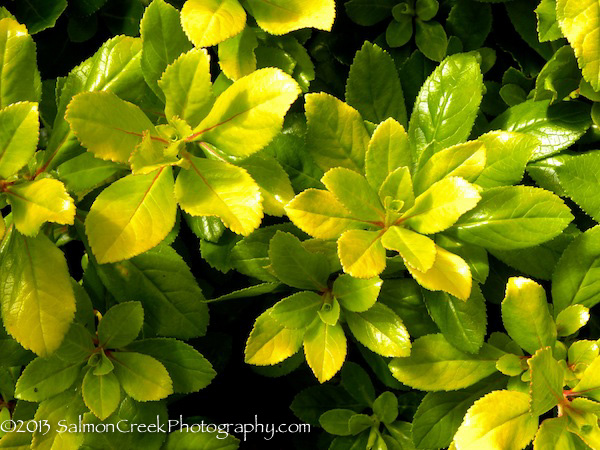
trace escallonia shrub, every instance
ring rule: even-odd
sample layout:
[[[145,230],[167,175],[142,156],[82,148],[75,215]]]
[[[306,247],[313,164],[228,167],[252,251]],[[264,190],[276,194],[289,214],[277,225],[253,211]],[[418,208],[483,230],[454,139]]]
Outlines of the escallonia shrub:
[[[600,302],[600,204],[598,200],[600,81],[598,66],[600,7],[595,0],[544,0],[537,2],[454,0],[269,0],[71,0],[33,0],[0,6],[0,312],[0,448],[67,449],[164,449],[241,448],[418,449],[600,449],[600,396],[598,326],[593,307]],[[230,390],[243,379],[260,380],[246,390],[282,385],[288,397],[237,406],[251,420],[257,412],[282,407],[313,428],[309,436],[278,435],[270,442],[246,441],[246,431],[220,435],[213,431],[165,430],[157,426],[182,417],[189,424],[229,420],[216,413],[220,376]],[[156,432],[88,433],[80,427],[105,428],[125,422],[157,427]],[[75,55],[66,72],[53,73],[51,57],[62,47]]]

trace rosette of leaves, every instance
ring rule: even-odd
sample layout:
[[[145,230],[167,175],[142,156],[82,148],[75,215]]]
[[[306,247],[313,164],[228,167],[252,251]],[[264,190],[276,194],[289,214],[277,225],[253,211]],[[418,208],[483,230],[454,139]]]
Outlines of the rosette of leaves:
[[[398,252],[411,275],[426,289],[444,291],[464,300],[469,297],[477,260],[487,265],[486,249],[516,249],[534,246],[559,235],[572,219],[569,210],[557,196],[540,188],[509,186],[521,180],[527,162],[538,145],[536,139],[517,133],[491,132],[467,143],[481,99],[482,79],[476,57],[472,54],[459,54],[448,57],[426,80],[418,96],[406,132],[402,123],[407,121],[401,86],[388,55],[375,46],[366,43],[352,64],[345,97],[356,109],[327,94],[307,94],[306,99],[306,146],[317,165],[326,173],[321,180],[326,189],[307,189],[296,196],[286,207],[286,212],[294,224],[315,238],[337,240],[338,253],[344,271],[355,277],[368,278],[379,275],[386,267],[386,249]],[[362,111],[370,120],[381,121],[371,136],[361,115]],[[386,74],[387,85],[376,83],[382,73]],[[477,276],[482,283],[486,277],[484,273]]]
[[[256,365],[275,365],[294,355],[303,346],[306,361],[321,384],[330,379],[342,368],[347,352],[347,341],[342,323],[346,324],[356,340],[377,354],[387,357],[410,354],[410,342],[408,333],[402,321],[391,309],[377,301],[382,282],[380,278],[360,279],[344,274],[334,278],[330,276],[340,269],[334,250],[324,242],[316,240],[299,241],[293,234],[277,231],[268,244],[269,269],[277,280],[288,286],[302,290],[281,300],[257,318],[246,345],[245,362]]]
[[[96,327],[90,299],[79,289],[77,319],[72,324],[61,346],[52,356],[34,358],[19,376],[14,389],[17,416],[23,401],[39,403],[39,407],[31,412],[31,416],[20,416],[21,420],[47,420],[51,429],[46,433],[41,429],[28,436],[34,449],[44,445],[65,445],[69,448],[79,448],[84,442],[97,445],[98,436],[85,436],[78,430],[61,436],[58,420],[78,425],[78,416],[83,416],[83,423],[112,423],[133,413],[146,420],[146,415],[166,418],[165,404],[159,401],[174,393],[188,393],[195,392],[207,386],[216,374],[207,360],[191,346],[175,339],[163,338],[137,339],[144,322],[144,314],[140,302],[124,302],[110,308],[103,316],[98,313],[99,321]],[[15,438],[16,432],[6,436],[7,442]],[[136,433],[136,439],[143,441],[143,437]]]
[[[534,449],[567,447],[596,448],[600,431],[596,414],[598,410],[597,384],[598,345],[596,341],[576,340],[572,337],[589,320],[589,308],[579,304],[572,304],[559,310],[555,304],[553,319],[543,287],[529,279],[518,277],[509,279],[502,305],[502,320],[507,334],[494,331],[478,353],[470,354],[454,347],[441,334],[430,334],[417,339],[408,358],[395,358],[390,364],[391,373],[401,382],[414,388],[431,392],[425,396],[413,419],[412,432],[413,443],[418,448],[442,448],[452,444],[451,448],[523,448],[534,439]],[[555,408],[556,417],[547,419],[547,413]],[[544,416],[540,426],[539,416]]]

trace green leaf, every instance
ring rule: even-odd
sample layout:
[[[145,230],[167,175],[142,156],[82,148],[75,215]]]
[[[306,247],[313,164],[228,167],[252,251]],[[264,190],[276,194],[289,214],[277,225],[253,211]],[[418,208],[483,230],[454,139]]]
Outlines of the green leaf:
[[[109,186],[95,200],[85,221],[85,229],[93,252],[99,263],[108,263],[130,258],[151,249],[160,243],[174,226],[176,215],[176,203],[173,194],[174,187],[171,168],[164,168],[142,175],[128,175]]]
[[[486,188],[508,185],[513,185],[519,183],[523,177],[525,168],[533,153],[537,148],[540,142],[534,137],[523,133],[494,131],[484,134],[477,139],[485,145],[486,153],[486,162],[485,167],[474,183]]]
[[[29,0],[25,2],[18,2],[11,6],[11,11],[21,23],[27,26],[29,33],[35,34],[43,30],[54,26],[57,20],[67,7],[67,0]]]
[[[317,189],[306,189],[295,197],[291,202],[286,205],[285,210],[291,221],[300,229],[314,237],[322,239],[337,239],[344,231],[355,228],[360,228],[364,225],[351,216],[350,212],[341,204],[331,192]]]
[[[470,141],[440,151],[431,156],[431,157],[415,175],[413,182],[415,193],[417,195],[423,192],[433,184],[441,180],[446,177],[460,177],[470,182],[475,181],[484,169],[486,165],[486,148],[481,141]]]
[[[589,448],[575,435],[568,431],[569,419],[567,416],[546,419],[542,422],[533,443],[535,450],[557,449],[574,450],[583,450]]]
[[[401,319],[388,307],[380,303],[377,303],[366,311],[356,313],[348,311],[345,312],[346,320],[351,331],[358,341],[374,352],[386,357],[398,357],[409,356],[411,349],[411,345],[408,332]]]
[[[121,303],[114,306],[108,310],[99,322],[97,331],[99,344],[102,348],[118,349],[127,345],[136,339],[143,325],[144,314],[143,309],[140,303],[135,301]]]
[[[368,279],[360,279],[352,277],[346,274],[342,274],[334,280],[332,291],[333,295],[339,302],[344,309],[354,312],[364,312],[373,306],[377,300],[383,282],[380,278],[376,277]]]
[[[327,280],[330,273],[328,261],[320,255],[305,250],[299,239],[291,234],[278,231],[270,241],[269,250],[269,257],[271,261],[272,268],[277,278],[287,285],[295,287],[299,289],[305,289],[323,291],[327,289]]]
[[[387,44],[392,48],[402,47],[409,42],[413,34],[413,21],[411,17],[407,15],[401,15],[400,17],[396,18],[389,23],[385,35]]]
[[[568,208],[561,199],[549,192],[541,189],[527,186],[510,186],[493,188],[483,191],[481,195],[481,201],[472,209],[459,219],[452,231],[461,240],[490,249],[506,250],[531,247],[549,240],[561,233],[571,221],[573,217]]]
[[[390,363],[390,368],[394,377],[403,383],[416,389],[432,391],[449,390],[454,390],[467,387],[488,376],[496,371],[495,362],[504,353],[487,344],[483,344],[481,351],[476,355],[464,353],[453,346],[440,334],[433,334],[418,338],[414,341],[410,356],[403,358],[394,358]]]
[[[373,231],[351,230],[343,233],[338,241],[338,252],[339,258],[345,272],[356,278],[371,278],[377,276],[382,272],[386,265],[385,250],[381,242],[381,233]]]
[[[365,177],[352,170],[345,168],[339,167],[328,170],[321,180],[326,187],[355,218],[367,222],[372,222],[383,221],[385,218],[385,211],[377,194],[368,183]]]
[[[392,211],[396,212],[405,211],[414,205],[415,199],[409,167],[399,167],[388,175],[385,179],[379,190],[379,197],[384,203],[387,208],[388,214]]]
[[[418,94],[409,125],[408,132],[415,156],[419,158],[427,146],[431,144],[433,153],[447,147],[464,142],[470,134],[482,97],[483,84],[481,72],[476,59],[473,55],[465,54],[458,54],[446,58],[427,79]]]
[[[19,378],[15,390],[15,394],[16,398],[27,401],[40,402],[64,391],[70,387],[75,381],[80,371],[82,364],[81,362],[67,362],[54,356],[47,358],[37,358],[29,363]]]
[[[556,0],[542,0],[539,4],[535,11],[538,23],[537,24],[538,37],[540,42],[554,41],[563,37],[562,33],[560,29],[556,14]]]
[[[448,41],[446,33],[442,25],[438,22],[433,20],[429,21],[425,21],[418,19],[415,22],[415,42],[419,50],[429,59],[439,62],[447,55]]]
[[[533,415],[539,416],[545,413],[564,400],[563,392],[564,380],[564,370],[558,362],[552,357],[552,349],[549,347],[544,347],[536,352],[527,362],[530,368],[531,374],[531,411]]]
[[[272,310],[268,309],[256,319],[252,330],[246,344],[245,351],[245,362],[249,364],[258,365],[273,365],[277,364],[296,353],[301,348],[305,330],[303,329],[299,330],[287,329],[277,321],[270,315]]]
[[[464,1],[459,1],[452,7],[446,23],[446,27],[451,34],[458,37],[461,41],[465,50],[474,50],[482,47],[486,39],[492,28],[492,10],[490,5],[483,4]]]
[[[191,140],[208,142],[229,155],[240,157],[245,157],[265,147],[282,128],[284,117],[291,105],[302,91],[296,81],[279,69],[273,68],[264,68],[256,71],[249,75],[239,79],[218,97],[210,112],[194,130],[193,134],[186,139]]]
[[[366,42],[357,53],[351,66],[346,86],[346,100],[348,104],[358,110],[364,119],[379,124],[389,118],[394,119],[404,127],[407,123],[407,115],[402,88],[394,62],[389,54],[376,45]]]
[[[119,405],[121,398],[121,390],[119,381],[114,373],[110,373],[106,375],[98,376],[94,375],[92,370],[88,370],[83,380],[82,389],[83,398],[86,405],[94,415],[101,420],[105,419],[113,413]]]
[[[578,89],[581,79],[581,73],[577,65],[575,56],[571,47],[566,45],[556,51],[552,58],[544,66],[536,79],[536,86],[534,100],[540,100],[550,98],[551,101],[562,100],[574,91]]]
[[[154,0],[146,8],[140,24],[140,31],[143,44],[142,49],[141,62],[144,78],[150,87],[159,98],[164,99],[163,91],[159,88],[158,81],[165,70],[180,54],[191,49],[192,47],[181,27],[179,11],[163,0]]]
[[[11,105],[0,110],[0,120],[3,124],[0,130],[0,177],[6,179],[20,170],[30,159],[34,154],[37,146],[39,130],[39,118],[38,105],[30,102],[23,102]]]
[[[29,349],[41,356],[45,356],[56,350],[60,345],[73,319],[75,311],[75,300],[64,254],[43,233],[34,238],[28,238],[12,230],[3,249],[3,253],[0,259],[0,297],[2,304],[2,316],[4,327],[24,348]]]
[[[48,221],[66,225],[74,225],[75,207],[73,200],[67,192],[63,183],[55,179],[45,178],[37,180],[14,185],[5,189],[12,208],[14,225],[23,235],[34,236],[39,232],[41,226]]]
[[[394,422],[397,418],[398,414],[398,398],[392,392],[386,391],[379,396],[374,402],[372,408],[374,413],[380,420],[386,424],[390,424]]]
[[[348,436],[353,434],[349,427],[349,422],[352,417],[356,415],[355,411],[347,409],[332,409],[322,414],[319,419],[320,426],[328,433],[339,436]]]
[[[253,29],[247,26],[238,34],[220,43],[218,49],[219,64],[224,74],[230,79],[234,81],[251,73],[257,69],[257,61],[255,51],[258,46],[256,34]]]
[[[473,280],[483,284],[487,280],[490,270],[488,258],[488,253],[484,248],[461,241],[446,235],[439,235],[435,237],[437,245],[462,258],[466,262],[470,269]]]
[[[346,339],[343,328],[339,323],[334,326],[328,325],[320,320],[313,323],[304,336],[304,350],[307,363],[321,384],[333,377],[341,368],[345,359],[347,350]]]
[[[448,177],[435,183],[415,199],[415,204],[405,214],[403,218],[407,224],[420,233],[431,234],[442,231],[450,227],[466,212],[473,209],[481,198],[477,189],[472,185],[460,177]]]
[[[525,447],[534,437],[538,427],[538,419],[529,412],[529,395],[519,392],[502,390],[492,392],[477,401],[468,411],[463,422],[455,436],[456,447],[463,449],[494,448],[509,448],[520,449]]]
[[[373,188],[378,189],[390,174],[400,167],[412,167],[412,158],[408,136],[402,125],[392,118],[389,118],[377,126],[370,140],[365,157],[365,169],[366,177]]]
[[[600,221],[600,202],[595,192],[595,188],[598,184],[599,180],[596,174],[600,167],[600,154],[596,153],[589,153],[573,157],[568,160],[561,166],[557,168],[557,172],[560,183],[567,195],[571,198],[588,214],[596,221]]]
[[[209,361],[204,358],[201,354],[190,345],[175,339],[156,338],[135,341],[128,345],[127,349],[148,355],[159,361],[167,370],[172,381],[174,393],[187,393],[196,392],[208,386],[216,374]]]
[[[292,295],[280,301],[273,306],[271,310],[270,316],[286,328],[291,329],[302,329],[307,327],[313,322],[317,315],[323,304],[323,300],[320,295],[309,291],[303,291]]]
[[[102,159],[125,163],[129,160],[130,155],[135,147],[141,142],[144,132],[149,132],[155,145],[163,146],[158,140],[165,142],[162,138],[158,137],[158,133],[153,124],[138,106],[121,99],[111,92],[87,92],[76,95],[70,102],[65,116],[70,125],[73,132],[82,144],[97,157]]]
[[[112,354],[112,359],[114,363],[114,372],[120,383],[124,391],[133,399],[140,402],[160,400],[173,393],[173,388],[171,379],[167,371],[163,365],[155,359],[149,356],[140,353],[132,352],[116,352]]]
[[[532,355],[539,349],[548,346],[553,347],[557,337],[556,326],[550,314],[544,289],[538,284],[531,280],[521,277],[513,277],[508,280],[505,297],[502,303],[502,318],[506,331],[516,343]]]
[[[596,400],[600,399],[600,374],[599,370],[600,366],[600,358],[596,357],[585,370],[582,375],[579,382],[572,390],[572,392],[585,394],[585,396]]]
[[[36,46],[32,38],[28,33],[27,28],[11,18],[1,18],[0,23],[0,47],[3,51],[0,57],[0,85],[2,89],[0,93],[0,108],[19,102],[39,102],[41,95],[41,82],[36,60]]]
[[[341,386],[356,400],[366,406],[371,406],[375,398],[375,389],[367,372],[358,364],[350,362],[346,362],[341,372]]]
[[[209,47],[217,44],[241,32],[245,25],[246,21],[246,14],[244,10],[237,0],[187,0],[183,6],[181,13],[181,24],[186,34],[196,47]]]
[[[356,23],[360,25],[367,26],[373,25],[385,19],[391,15],[392,8],[397,4],[396,0],[350,0],[344,4],[345,9],[349,17]]]
[[[190,155],[187,159],[189,163],[189,168],[180,172],[175,183],[175,196],[181,207],[188,213],[195,216],[218,216],[226,226],[236,233],[246,236],[259,226],[263,216],[262,200],[258,186],[245,169],[233,165],[223,161],[218,161],[195,157]]]
[[[399,226],[391,226],[382,237],[381,241],[384,248],[397,251],[400,255],[406,264],[422,272],[425,272],[432,268],[436,257],[436,247],[433,240],[410,230]]]
[[[600,36],[600,4],[595,0],[556,0],[556,14],[561,30],[575,51],[579,65],[582,70],[583,76],[592,86],[596,90],[600,90],[600,45],[595,37]]]
[[[436,292],[424,291],[423,295],[430,315],[443,333],[446,340],[460,350],[470,353],[476,354],[482,346],[486,332],[487,321],[485,300],[478,286],[475,286],[466,302],[444,292]]]
[[[135,298],[141,302],[145,312],[145,324],[157,335],[188,339],[205,334],[208,321],[208,310],[201,291],[190,269],[181,257],[169,246],[162,245],[129,260],[114,264],[98,266],[98,272],[103,283],[118,301],[125,302]]]
[[[309,27],[327,31],[330,31],[335,17],[335,7],[334,0],[270,0],[268,3],[260,0],[247,0],[251,12],[260,27],[271,34],[280,35],[303,28]]]
[[[556,317],[557,336],[569,336],[575,333],[587,323],[590,318],[589,308],[579,304],[575,304],[567,307],[558,313]]]
[[[90,152],[85,152],[59,165],[56,170],[59,179],[63,181],[69,191],[73,193],[76,197],[81,198],[93,189],[102,185],[112,179],[117,178],[125,174],[125,168],[115,163],[97,158]]]
[[[352,169],[360,173],[364,166],[365,155],[369,142],[369,135],[360,114],[353,108],[347,104],[328,94],[322,93],[312,93],[305,96],[305,104],[307,123],[307,149],[312,155],[314,160],[321,169],[325,171],[338,166]]]
[[[522,366],[523,361],[522,357],[511,353],[502,356],[496,363],[496,368],[503,374],[509,376],[516,376],[520,375],[526,369]]]
[[[533,154],[530,160],[535,161],[557,153],[569,147],[579,139],[588,129],[591,123],[589,106],[581,102],[571,101],[551,104],[550,100],[536,101],[530,100],[511,107],[489,124],[491,129],[498,129],[525,133],[535,137],[539,140],[540,144]]]
[[[157,84],[164,94],[166,100],[165,109],[165,115],[169,121],[176,116],[184,120],[192,127],[196,127],[206,116],[209,112],[214,102],[210,73],[210,57],[205,49],[195,49],[181,55],[172,64],[168,65]]]

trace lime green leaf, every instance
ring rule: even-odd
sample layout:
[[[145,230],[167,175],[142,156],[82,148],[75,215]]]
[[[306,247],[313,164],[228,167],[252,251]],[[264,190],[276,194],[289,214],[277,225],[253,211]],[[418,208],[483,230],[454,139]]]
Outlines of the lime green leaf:
[[[430,186],[446,177],[460,177],[468,181],[474,181],[481,173],[486,165],[486,149],[482,143],[477,141],[471,141],[463,144],[458,144],[449,148],[440,151],[431,156],[431,157],[416,174],[413,181],[415,193],[417,195],[423,192]]]
[[[570,305],[579,304],[590,308],[600,302],[600,292],[597,282],[600,276],[600,227],[594,227],[574,239],[564,252],[557,264],[552,279],[552,296],[555,307],[555,315]]]
[[[353,216],[365,221],[377,222],[385,220],[385,212],[377,194],[368,183],[365,177],[352,170],[340,167],[328,170],[321,180],[326,187]]]
[[[434,291],[444,291],[462,300],[466,300],[470,297],[472,282],[471,272],[467,263],[461,257],[446,250],[436,245],[436,253],[434,262],[431,268],[425,272],[422,272],[408,264],[407,268],[415,280],[422,286],[427,289]]]
[[[434,241],[427,237],[414,232],[408,229],[398,226],[391,226],[382,237],[382,244],[385,249],[397,251],[402,257],[405,263],[422,272],[426,272],[431,269],[436,258],[436,247]]]
[[[374,352],[386,357],[397,357],[408,356],[410,353],[411,346],[408,332],[401,319],[388,307],[380,303],[377,303],[366,311],[357,313],[346,311],[345,315],[349,328],[358,341]]]
[[[254,326],[247,341],[245,349],[245,362],[249,364],[258,365],[273,365],[277,364],[296,353],[302,345],[305,330],[287,329],[271,316],[272,309],[268,309],[256,319]]]
[[[381,232],[357,230],[350,230],[343,233],[338,241],[338,255],[342,264],[344,271],[354,277],[359,278],[371,278],[377,276],[382,272],[386,265],[385,250],[381,242]]]
[[[458,349],[470,353],[477,353],[483,344],[487,321],[485,300],[479,287],[475,285],[471,291],[470,297],[465,301],[460,300],[453,296],[442,292],[424,292],[424,298],[430,315],[448,341]]]
[[[529,395],[520,392],[503,390],[491,392],[476,402],[468,411],[463,422],[455,436],[456,447],[461,449],[522,449],[533,439],[538,427],[538,419],[529,412]]]
[[[558,362],[552,357],[552,349],[549,347],[544,347],[536,352],[527,362],[531,371],[531,410],[532,414],[539,416],[545,413],[561,402],[563,402],[564,370]]]
[[[597,341],[583,340],[572,343],[568,350],[568,365],[572,367],[577,375],[581,375],[594,360],[599,356],[600,350]]]
[[[149,356],[140,353],[132,352],[116,352],[112,354],[112,359],[114,363],[114,372],[125,392],[133,399],[140,402],[160,400],[173,393],[173,388],[171,379],[167,371],[163,365],[155,359]]]
[[[494,131],[485,134],[477,139],[485,145],[486,153],[486,164],[484,169],[474,183],[486,188],[516,184],[521,181],[526,166],[533,153],[540,143],[535,137],[523,133]]]
[[[481,198],[477,189],[472,185],[460,177],[448,177],[433,184],[422,194],[416,198],[414,206],[406,212],[402,219],[410,226],[420,233],[431,234],[445,230],[454,224],[462,214],[474,208]]]
[[[557,50],[549,61],[544,66],[536,78],[536,84],[534,98],[536,100],[549,99],[553,102],[557,100],[561,100],[567,97],[574,91],[578,89],[582,79],[581,72],[578,67],[575,55],[572,48],[565,44],[564,46]]]
[[[434,71],[428,78],[419,92],[411,118],[408,132],[415,154],[418,158],[428,145],[432,144],[434,153],[439,150],[464,142],[469,135],[475,119],[482,96],[483,85],[481,72],[476,59],[473,55],[465,54],[458,54],[446,58]]]
[[[495,362],[504,353],[484,343],[480,352],[476,355],[465,353],[455,348],[440,334],[433,334],[418,338],[413,343],[411,355],[405,358],[394,358],[389,365],[394,377],[403,383],[416,389],[432,391],[451,390],[465,388],[490,375],[496,371]]]
[[[181,13],[181,24],[186,34],[196,47],[207,47],[215,45],[241,32],[245,25],[246,19],[246,14],[244,10],[237,0],[187,0],[183,6]]]
[[[152,137],[148,132],[144,132],[142,140],[134,149],[129,159],[129,163],[133,174],[147,174],[163,167],[175,165],[182,161],[174,154],[169,151],[161,144],[152,139]]]
[[[330,31],[335,17],[335,7],[334,0],[271,0],[267,2],[259,0],[246,0],[249,6],[252,14],[261,28],[271,34],[280,35],[303,28],[314,28],[327,31]]]
[[[265,147],[282,128],[283,119],[292,103],[296,100],[301,91],[296,81],[279,69],[273,68],[264,68],[256,71],[249,75],[239,79],[219,96],[210,112],[194,130],[194,134],[189,137],[190,140],[201,140],[209,143],[230,155],[244,157],[249,155]]]
[[[27,28],[11,18],[1,18],[0,23],[0,48],[4,49],[0,57],[0,84],[2,88],[0,94],[0,108],[4,108],[11,104],[24,101],[39,102],[41,95],[41,83],[36,60],[36,47],[32,38],[28,33]]]
[[[95,200],[85,221],[86,233],[96,259],[102,264],[130,258],[154,247],[162,241],[174,226],[176,213],[176,203],[173,194],[173,181],[171,168],[163,168],[145,175],[129,175],[117,181],[103,191]]]
[[[119,162],[127,162],[132,151],[141,142],[144,132],[148,131],[154,140],[160,139],[154,126],[140,108],[133,104],[122,100],[114,94],[109,92],[87,92],[76,95],[70,102],[66,113],[66,118],[70,125],[73,132],[82,144],[98,158]]]
[[[96,158],[91,152],[85,152],[61,164],[57,168],[58,178],[65,183],[67,189],[80,199],[91,190],[103,184],[114,177],[115,179],[121,175],[125,175],[125,167],[112,162]]]
[[[405,127],[407,123],[407,116],[403,93],[395,64],[390,55],[379,47],[366,41],[357,53],[351,66],[346,86],[346,100],[349,105],[357,109],[364,119],[379,124],[389,118],[394,119]]]
[[[534,354],[538,349],[548,346],[553,347],[557,336],[556,327],[549,311],[544,289],[538,284],[531,280],[521,277],[513,277],[508,280],[505,297],[502,303],[502,319],[506,330],[513,340],[529,353]]]
[[[415,43],[420,51],[428,58],[434,61],[441,61],[447,55],[448,42],[448,38],[443,26],[438,22],[434,20],[429,21],[415,20]]]
[[[0,297],[2,304],[2,317],[5,328],[24,348],[29,349],[42,356],[50,354],[59,347],[73,319],[75,311],[75,300],[64,254],[42,233],[35,238],[28,238],[13,230],[3,251],[0,266]]]
[[[468,212],[460,218],[454,228],[454,232],[458,238],[467,242],[487,248],[505,250],[531,247],[549,240],[560,234],[573,219],[569,209],[559,197],[547,191],[537,188],[526,186],[512,186],[493,188],[481,192],[482,199],[475,208]]]
[[[584,77],[592,86],[596,90],[600,90],[600,58],[599,54],[600,50],[600,5],[597,0],[556,0],[556,15],[561,29],[564,35],[574,49],[581,69]]]
[[[579,304],[575,304],[567,307],[557,314],[556,321],[557,332],[558,336],[568,336],[575,333],[588,322],[590,317],[589,308]]]
[[[386,424],[390,424],[396,420],[398,415],[398,398],[392,392],[386,391],[379,396],[373,403],[373,412],[380,420]]]
[[[577,141],[588,129],[591,123],[589,106],[581,102],[568,101],[551,104],[550,100],[538,101],[529,100],[512,107],[499,116],[491,123],[490,128],[524,133],[535,137],[539,140],[540,144],[532,155],[531,160],[537,160],[557,153],[567,148]]]
[[[306,360],[308,364],[320,383],[327,381],[333,377],[341,368],[346,356],[346,338],[342,327],[339,323],[334,326],[328,325],[318,320],[308,329],[304,338],[304,349]]]
[[[30,236],[35,236],[42,225],[48,221],[63,224],[73,225],[75,215],[75,206],[73,200],[67,192],[63,183],[54,179],[46,178],[14,185],[5,190],[11,204],[15,227],[23,234]]]
[[[349,436],[353,434],[349,428],[349,420],[357,414],[354,410],[336,408],[328,411],[322,414],[319,418],[319,423],[327,433],[339,436]]]
[[[82,364],[81,362],[67,362],[54,356],[47,358],[37,358],[29,363],[19,378],[15,390],[15,395],[18,399],[35,402],[40,402],[62,392],[70,387],[75,381],[80,371]]]
[[[302,245],[299,239],[291,234],[278,231],[270,241],[269,250],[269,257],[271,261],[272,268],[279,280],[288,285],[301,289],[305,289],[323,291],[327,289],[327,280],[330,274],[328,261],[320,255],[307,251]]]
[[[596,357],[584,371],[579,382],[572,390],[575,393],[580,393],[595,400],[600,400],[600,357]]]
[[[159,338],[153,338],[134,342],[128,345],[128,349],[139,353],[143,353],[154,358],[165,366],[173,383],[173,389],[175,393],[186,393],[195,392],[207,386],[211,381],[215,377],[216,373],[209,362],[196,350],[190,345],[175,339]]]
[[[568,431],[569,418],[566,416],[546,419],[542,422],[540,427],[533,442],[534,450],[552,450],[556,449],[573,450],[584,450],[586,447],[579,438]]]
[[[263,205],[265,213],[274,216],[281,216],[285,215],[284,206],[292,200],[294,196],[294,192],[291,183],[287,174],[275,158],[264,155],[253,155],[239,163],[239,167],[245,168],[258,185],[263,199]]]
[[[357,221],[336,198],[333,194],[328,191],[313,189],[307,189],[295,197],[285,208],[287,215],[296,226],[307,233],[317,238],[324,239],[333,239],[338,237],[345,231],[349,229],[358,228],[364,225]]]
[[[389,209],[393,209],[397,211],[404,211],[413,206],[415,201],[411,176],[408,167],[399,167],[388,175],[383,182],[379,190],[379,198],[384,202],[392,201],[385,206]],[[395,206],[400,203],[401,206]],[[390,200],[386,198],[390,196]]]
[[[402,125],[392,118],[389,118],[377,126],[368,145],[365,161],[365,170],[367,179],[373,188],[378,189],[383,183],[390,173],[394,172],[398,167],[412,167],[412,158],[408,136]]]
[[[255,50],[258,46],[256,34],[251,27],[246,26],[240,33],[220,43],[218,49],[219,64],[224,74],[230,79],[234,81],[251,73],[257,69],[257,62]]]
[[[313,292],[307,291],[303,291],[292,295],[276,303],[271,310],[270,316],[285,327],[291,329],[296,329],[305,328],[311,324],[317,315],[323,303],[321,296]]]
[[[329,302],[324,302],[318,312],[318,315],[321,321],[330,326],[334,326],[339,322],[341,312],[341,308],[339,302],[334,298]]]
[[[144,312],[140,303],[136,301],[131,301],[118,304],[110,308],[105,314],[99,322],[97,331],[99,344],[104,348],[117,349],[125,346],[135,340],[139,333],[143,324]]]
[[[92,370],[88,370],[83,380],[82,389],[83,398],[86,405],[94,415],[101,420],[105,419],[115,411],[121,400],[121,390],[119,381],[114,373],[110,373],[106,375],[98,376],[94,375]]]
[[[380,278],[376,277],[368,279],[361,279],[352,277],[346,274],[342,274],[334,281],[332,291],[334,296],[339,302],[344,309],[354,312],[364,312],[373,306],[377,300],[383,282]]]
[[[206,117],[214,101],[210,73],[210,57],[205,49],[194,49],[182,55],[166,68],[158,83],[166,98],[165,115],[169,121],[176,116],[186,121],[190,126],[195,127]]]
[[[143,43],[141,59],[141,65],[144,77],[150,87],[158,97],[164,99],[164,95],[157,83],[165,69],[182,53],[191,49],[192,47],[181,27],[179,11],[163,0],[153,0],[145,11],[140,24],[140,31]]]
[[[556,15],[556,0],[542,0],[539,4],[535,11],[537,18],[537,23],[538,37],[540,42],[554,41],[563,37]]]
[[[39,120],[38,105],[34,103],[25,102],[14,104],[0,110],[0,121],[3,125],[0,129],[0,178],[7,178],[19,171],[29,160],[35,152],[38,143],[39,127]]]
[[[218,216],[226,226],[236,233],[244,235],[248,235],[259,226],[263,216],[262,201],[258,185],[244,169],[222,161],[217,161],[196,157],[189,155],[190,168],[179,173],[175,186],[175,195],[182,209],[194,216]]]
[[[523,360],[522,357],[511,353],[509,353],[499,358],[496,364],[496,368],[503,374],[509,376],[517,376],[521,374],[525,369],[522,364]]]
[[[597,174],[600,169],[600,154],[594,152],[573,157],[557,168],[557,172],[560,184],[568,196],[572,199],[588,214],[596,221],[600,221],[600,203],[596,191],[598,184],[600,180]]]
[[[328,94],[322,93],[312,93],[305,96],[305,104],[307,123],[307,149],[312,155],[314,160],[323,171],[339,166],[355,170],[360,173],[365,163],[365,155],[369,142],[369,137],[363,121],[359,113],[347,104]]]
[[[445,249],[463,258],[470,268],[473,279],[482,284],[486,282],[489,272],[488,252],[484,248],[458,240],[455,238],[445,235],[438,235],[436,238],[436,243]]]

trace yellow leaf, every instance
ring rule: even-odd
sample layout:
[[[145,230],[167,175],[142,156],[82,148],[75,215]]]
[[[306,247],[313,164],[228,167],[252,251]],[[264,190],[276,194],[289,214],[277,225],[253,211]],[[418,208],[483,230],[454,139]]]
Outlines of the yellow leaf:
[[[319,319],[314,322],[306,332],[304,340],[304,350],[307,363],[321,384],[333,377],[341,368],[345,359],[347,349],[345,333],[340,323],[333,326],[326,324]]]
[[[335,5],[334,0],[248,0],[248,4],[251,8],[251,12],[260,27],[271,34],[280,35],[303,28],[314,28],[327,31],[331,30],[335,17]]]
[[[342,264],[344,271],[354,277],[359,278],[371,278],[380,274],[384,269],[386,265],[386,257],[385,250],[381,242],[381,232],[375,231],[351,230],[343,233],[338,241],[338,255]]]
[[[429,238],[402,227],[396,226],[391,226],[382,237],[382,244],[386,249],[397,251],[402,257],[405,263],[413,267],[422,272],[426,272],[433,266],[436,256],[436,247],[434,241]]]
[[[372,186],[377,189],[381,186],[386,178],[399,167],[410,167],[412,164],[412,155],[407,133],[402,125],[392,118],[388,118],[376,128],[369,142],[365,160],[365,170],[367,179]]]
[[[467,263],[460,257],[436,245],[436,256],[432,267],[425,272],[420,271],[407,264],[407,268],[415,280],[422,286],[427,289],[434,291],[444,291],[462,300],[467,300],[470,295],[472,284],[472,279],[470,269]]]
[[[246,21],[246,14],[244,10],[237,0],[187,0],[183,6],[181,12],[181,24],[186,34],[192,43],[197,47],[207,47],[215,45],[241,32],[245,25]]]

